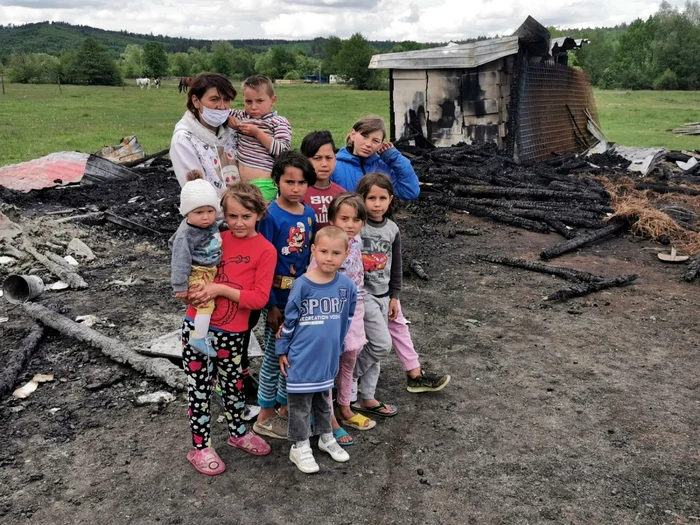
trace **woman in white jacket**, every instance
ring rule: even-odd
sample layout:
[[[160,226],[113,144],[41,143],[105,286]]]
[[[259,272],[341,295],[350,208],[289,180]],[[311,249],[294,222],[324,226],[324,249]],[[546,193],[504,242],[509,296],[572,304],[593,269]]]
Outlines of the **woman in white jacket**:
[[[240,179],[235,155],[236,139],[235,132],[226,125],[232,103],[238,92],[228,79],[221,75],[213,73],[204,73],[195,78],[188,91],[186,104],[187,110],[181,120],[176,124],[170,147],[170,155],[178,182],[183,186],[187,182],[186,177],[187,172],[194,169],[202,171],[204,179],[212,184],[220,197],[225,192],[227,185]]]

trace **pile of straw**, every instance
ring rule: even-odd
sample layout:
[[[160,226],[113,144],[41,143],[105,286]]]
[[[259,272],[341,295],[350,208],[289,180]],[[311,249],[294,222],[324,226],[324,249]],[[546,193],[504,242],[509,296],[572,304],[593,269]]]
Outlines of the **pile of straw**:
[[[634,190],[635,180],[624,178],[615,183],[605,179],[600,180],[610,195],[611,203],[615,213],[609,218],[622,217],[629,221],[631,233],[637,236],[649,238],[655,241],[667,241],[679,251],[691,256],[700,253],[700,233],[687,229],[659,208],[681,206],[688,214],[700,216],[700,197],[672,194],[658,195],[650,190]]]

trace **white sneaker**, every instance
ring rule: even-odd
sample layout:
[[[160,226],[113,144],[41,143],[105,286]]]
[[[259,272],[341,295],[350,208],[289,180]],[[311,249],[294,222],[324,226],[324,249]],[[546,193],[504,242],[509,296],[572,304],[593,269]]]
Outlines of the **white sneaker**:
[[[321,438],[319,438],[318,447],[319,445],[319,450],[326,452],[337,462],[347,462],[350,458],[349,454],[339,445],[335,439],[330,440],[325,444]]]
[[[290,451],[289,458],[297,467],[301,472],[308,474],[319,472],[319,467],[314,458],[312,450],[309,445],[305,445],[297,449],[296,444],[291,446]]]

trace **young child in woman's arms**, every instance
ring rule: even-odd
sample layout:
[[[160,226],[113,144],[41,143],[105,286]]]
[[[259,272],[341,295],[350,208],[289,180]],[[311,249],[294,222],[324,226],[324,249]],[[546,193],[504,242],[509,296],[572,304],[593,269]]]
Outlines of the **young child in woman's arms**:
[[[340,228],[329,226],[319,231],[311,249],[318,266],[296,280],[289,297],[285,311],[285,319],[276,347],[281,372],[287,379],[287,389],[289,420],[288,439],[294,443],[290,450],[290,460],[304,473],[318,472],[319,467],[314,458],[310,443],[310,416],[313,416],[314,433],[319,435],[319,449],[330,454],[335,461],[344,462],[349,460],[349,454],[339,446],[332,432],[330,392],[339,367],[339,360],[345,346],[345,339],[355,311],[357,296],[356,287],[350,278],[337,272],[348,254],[348,236]]]
[[[219,204],[219,199],[213,186],[202,178],[202,171],[192,170],[187,173],[187,182],[181,190],[180,212],[185,218],[174,235],[168,240],[172,251],[171,268],[171,281],[176,298],[186,299],[189,287],[198,284],[204,284],[204,275],[212,282],[217,274],[217,266],[221,259],[221,238],[216,220]],[[216,353],[207,339],[211,317],[215,302],[211,301],[197,310],[194,320],[195,330],[190,337],[190,346],[199,352],[214,358]]]

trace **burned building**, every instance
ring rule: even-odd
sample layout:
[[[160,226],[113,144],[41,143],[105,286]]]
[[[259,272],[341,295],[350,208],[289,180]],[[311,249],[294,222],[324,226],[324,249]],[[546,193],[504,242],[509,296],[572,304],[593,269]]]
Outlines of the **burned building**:
[[[599,124],[592,88],[587,76],[582,72],[568,66],[568,51],[580,47],[585,41],[568,38],[552,39],[549,30],[529,16],[513,36],[497,38],[416,51],[375,55],[369,64],[369,69],[390,69],[390,135],[395,141],[401,138],[415,140],[418,145],[428,142],[435,146],[449,146],[459,142],[491,141],[506,149],[516,160],[532,160],[545,158],[552,153],[581,152],[596,141],[588,129],[588,119]]]

